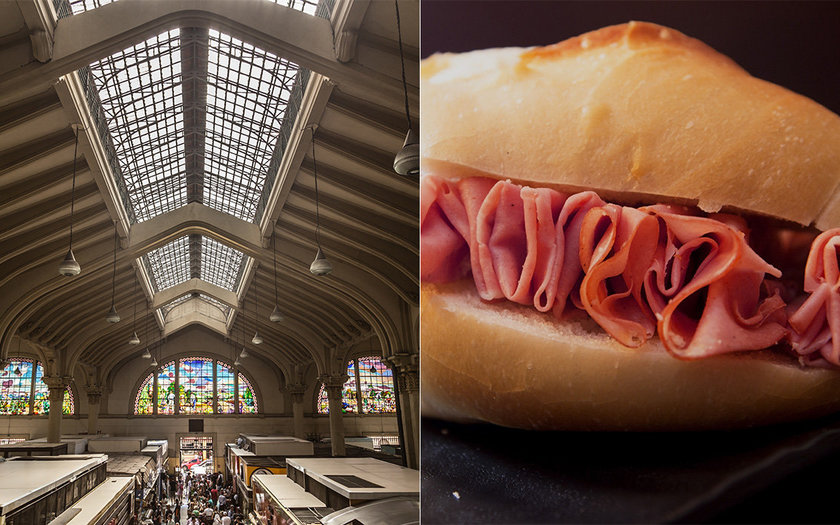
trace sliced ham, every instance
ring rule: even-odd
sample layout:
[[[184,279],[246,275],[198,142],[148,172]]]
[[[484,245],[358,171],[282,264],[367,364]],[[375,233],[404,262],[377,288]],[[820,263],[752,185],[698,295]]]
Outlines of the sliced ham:
[[[560,316],[572,305],[582,308],[603,328],[622,344],[636,348],[658,332],[668,351],[680,358],[692,359],[729,352],[766,348],[786,336],[785,303],[765,280],[767,274],[779,278],[780,272],[760,258],[747,244],[745,221],[729,214],[703,217],[688,208],[660,205],[638,209],[605,203],[593,191],[567,195],[550,189],[529,187],[486,178],[467,178],[454,183],[433,177],[424,177],[421,189],[422,279],[427,282],[446,282],[471,273],[479,295],[486,300],[508,300]],[[814,341],[825,341],[825,329],[810,326],[801,333],[816,333]],[[806,303],[803,308],[810,311],[830,308]]]
[[[838,253],[840,253],[840,229],[833,229],[822,233],[813,242],[806,265],[804,283],[804,291],[811,295],[791,305],[789,323],[792,329],[789,338],[792,347],[800,356],[803,363],[817,366],[840,365],[840,267],[838,263]]]
[[[740,219],[729,216],[710,218],[689,215],[673,208],[654,206],[645,209],[658,217],[667,232],[660,236],[659,259],[646,279],[646,293],[658,319],[658,333],[666,349],[678,357],[691,359],[735,351],[764,349],[777,342],[786,334],[785,302],[776,294],[762,298],[764,274],[779,278],[781,272],[761,259],[746,242],[745,225]],[[661,274],[663,267],[670,270]]]

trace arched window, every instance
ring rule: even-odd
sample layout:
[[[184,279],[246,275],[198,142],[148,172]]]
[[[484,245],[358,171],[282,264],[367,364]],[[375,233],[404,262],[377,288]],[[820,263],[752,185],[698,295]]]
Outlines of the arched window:
[[[249,381],[240,373],[238,375],[239,389],[238,393],[239,409],[239,413],[245,414],[248,413],[257,413],[258,411],[257,401],[252,387]]]
[[[42,379],[44,374],[42,363],[24,358],[16,358],[11,360],[0,373],[0,414],[6,415],[49,414],[49,389]],[[65,392],[62,410],[63,414],[70,415],[75,413],[74,397],[72,389],[68,386]]]
[[[372,356],[355,359],[348,362],[347,371],[349,378],[342,387],[342,413],[357,413],[359,409],[359,404],[356,400],[361,400],[361,413],[396,413],[396,406],[392,372],[379,357]],[[317,413],[322,414],[329,414],[329,404],[325,387],[322,383],[317,402]]]
[[[204,358],[184,358],[179,361],[179,371],[180,377],[179,388],[180,414],[213,414],[214,369],[212,359]]]
[[[189,357],[166,363],[157,371],[150,374],[142,381],[134,399],[134,415],[210,414],[257,413],[256,397],[252,386],[242,373],[238,373],[227,363],[204,357]]]
[[[175,362],[173,361],[164,365],[160,370],[157,376],[157,402],[156,406],[157,414],[162,415],[168,415],[175,414],[175,401],[177,389],[175,380],[176,376],[176,369]]]
[[[225,414],[230,414],[235,412],[235,384],[234,373],[232,369],[224,363],[218,362],[216,372],[218,413]]]
[[[154,413],[153,398],[154,400],[154,375],[150,374],[141,385],[135,398],[135,413],[139,415],[150,415]]]

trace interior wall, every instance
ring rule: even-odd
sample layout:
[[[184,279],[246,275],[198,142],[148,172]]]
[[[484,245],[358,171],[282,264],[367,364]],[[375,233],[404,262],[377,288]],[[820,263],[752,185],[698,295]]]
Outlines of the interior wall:
[[[220,336],[203,327],[196,325],[184,329],[168,337],[166,342],[157,350],[153,350],[158,361],[162,365],[171,360],[191,355],[201,355],[225,361],[231,364],[236,359],[232,345],[223,341]],[[281,380],[282,374],[273,364],[257,356],[251,350],[249,357],[242,359],[240,369],[249,379],[257,394],[260,412],[267,414],[291,414],[290,408],[286,407],[285,396],[281,390]],[[123,364],[114,375],[110,391],[103,398],[103,413],[119,415],[133,415],[133,402],[140,382],[153,370],[149,359],[144,359],[140,357],[145,347],[141,344],[136,353],[137,357]],[[267,352],[280,351],[271,348],[271,342],[267,340],[264,344]],[[241,350],[241,345],[236,346]]]

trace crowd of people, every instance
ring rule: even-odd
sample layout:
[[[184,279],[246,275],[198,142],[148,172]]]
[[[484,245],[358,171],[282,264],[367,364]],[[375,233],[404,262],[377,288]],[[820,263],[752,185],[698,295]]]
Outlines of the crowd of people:
[[[239,496],[230,483],[224,483],[222,473],[198,474],[185,470],[179,474],[171,475],[164,473],[163,486],[167,489],[160,499],[155,498],[142,514],[146,517],[140,521],[144,525],[244,525],[245,521],[242,511]]]

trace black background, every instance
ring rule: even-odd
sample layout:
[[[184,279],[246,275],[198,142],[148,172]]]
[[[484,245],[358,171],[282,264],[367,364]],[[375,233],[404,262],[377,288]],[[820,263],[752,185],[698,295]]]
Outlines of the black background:
[[[652,22],[667,26],[699,39],[733,59],[754,76],[779,84],[813,99],[835,112],[840,114],[840,2],[699,2],[695,1],[629,2],[480,1],[422,0],[421,5],[421,53],[424,58],[435,52],[458,52],[493,47],[547,45],[605,26],[636,20]]]

